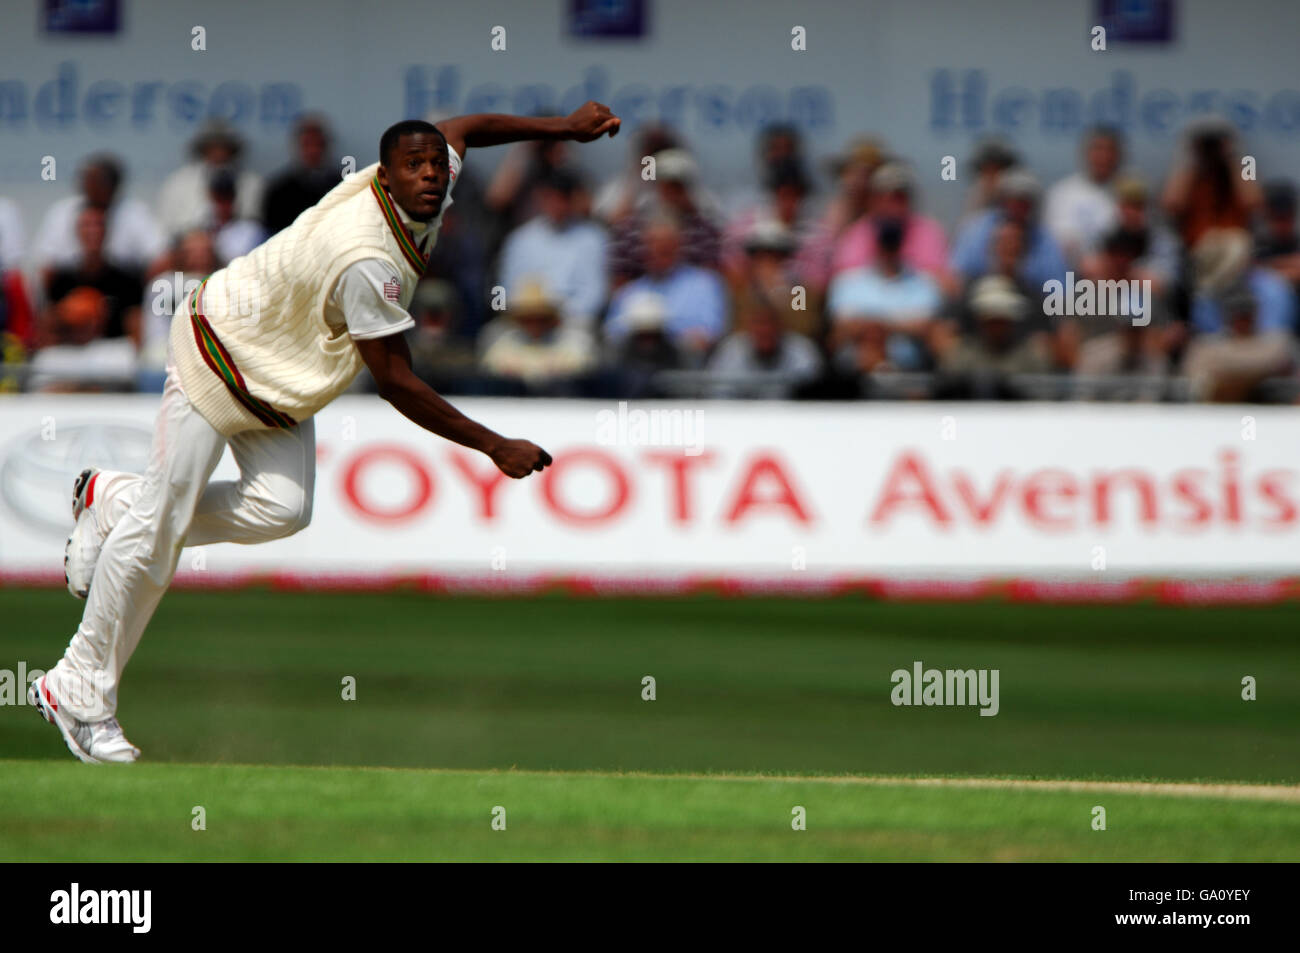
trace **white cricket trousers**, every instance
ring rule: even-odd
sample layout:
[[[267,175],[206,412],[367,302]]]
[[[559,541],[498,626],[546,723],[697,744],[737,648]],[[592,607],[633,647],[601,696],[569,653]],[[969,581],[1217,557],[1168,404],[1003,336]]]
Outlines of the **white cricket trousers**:
[[[93,723],[116,715],[117,691],[123,671],[176,570],[183,547],[222,542],[250,544],[292,535],[310,521],[315,471],[314,422],[310,419],[290,429],[245,431],[226,439],[195,409],[180,384],[174,364],[170,360],[147,468],[143,475],[105,473],[96,480],[94,510],[102,531],[109,531],[93,574],[83,618],[62,659],[48,675],[56,699],[77,718]],[[228,442],[241,475],[237,481],[208,482]]]

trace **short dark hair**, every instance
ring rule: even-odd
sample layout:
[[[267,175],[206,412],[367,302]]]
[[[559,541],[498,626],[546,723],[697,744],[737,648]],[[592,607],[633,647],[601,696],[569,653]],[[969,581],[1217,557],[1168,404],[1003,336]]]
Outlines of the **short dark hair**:
[[[426,121],[417,119],[408,119],[397,123],[389,127],[381,136],[379,147],[380,163],[387,166],[394,150],[403,136],[418,134],[431,134],[442,138],[445,144],[445,136],[436,126]]]
[[[1147,254],[1148,238],[1145,232],[1126,229],[1118,226],[1103,237],[1101,245],[1104,252],[1111,254],[1139,259]]]
[[[1089,127],[1085,135],[1085,143],[1100,138],[1108,139],[1118,148],[1122,149],[1124,145],[1124,138],[1122,130],[1118,126],[1108,123],[1096,123]]]
[[[802,194],[807,194],[810,188],[810,184],[801,163],[797,159],[786,158],[773,163],[766,171],[767,186],[769,190],[774,192],[781,187],[790,186],[797,188]]]
[[[566,196],[570,196],[582,188],[582,181],[577,172],[569,168],[557,167],[544,174],[538,181],[538,186],[554,190]]]
[[[1295,186],[1287,180],[1274,180],[1264,184],[1263,188],[1265,209],[1269,214],[1291,216],[1295,214],[1297,207],[1297,194]]]
[[[110,188],[114,193],[118,190],[124,177],[124,171],[121,163],[110,153],[99,153],[86,158],[83,167],[83,172],[97,170],[104,174],[109,181]]]

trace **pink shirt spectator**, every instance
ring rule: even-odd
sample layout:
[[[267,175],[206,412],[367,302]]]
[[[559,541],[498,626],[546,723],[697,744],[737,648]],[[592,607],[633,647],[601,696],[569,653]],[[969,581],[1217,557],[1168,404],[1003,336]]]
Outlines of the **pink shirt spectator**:
[[[948,250],[946,237],[942,227],[936,220],[920,215],[912,215],[908,219],[901,252],[903,263],[912,268],[938,277],[947,271]],[[877,257],[875,231],[872,218],[864,217],[855,222],[840,238],[833,253],[831,270],[834,275],[853,268],[870,267]]]

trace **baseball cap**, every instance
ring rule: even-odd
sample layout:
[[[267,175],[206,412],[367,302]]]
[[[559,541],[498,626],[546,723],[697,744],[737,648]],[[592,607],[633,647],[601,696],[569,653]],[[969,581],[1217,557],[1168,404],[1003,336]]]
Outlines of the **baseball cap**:
[[[655,154],[656,179],[663,181],[689,183],[694,181],[698,172],[698,166],[695,160],[686,150],[678,148],[669,148]]]

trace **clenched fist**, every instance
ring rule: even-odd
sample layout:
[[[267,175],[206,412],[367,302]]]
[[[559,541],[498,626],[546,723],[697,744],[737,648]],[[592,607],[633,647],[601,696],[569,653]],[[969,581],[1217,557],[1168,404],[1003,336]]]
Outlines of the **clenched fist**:
[[[502,472],[514,479],[519,479],[535,471],[539,472],[552,463],[552,458],[546,451],[529,441],[521,439],[505,439],[488,451],[488,455]]]
[[[613,114],[609,107],[594,101],[588,101],[568,116],[569,137],[579,142],[591,142],[607,133],[612,137],[616,135],[621,125],[621,120]]]

